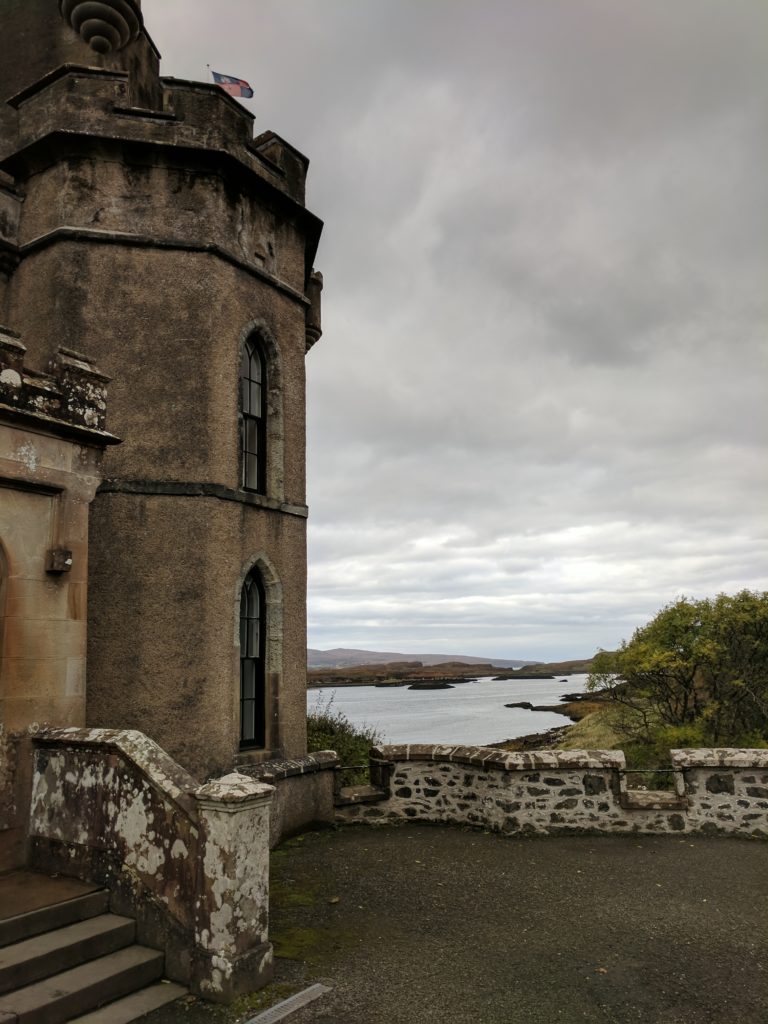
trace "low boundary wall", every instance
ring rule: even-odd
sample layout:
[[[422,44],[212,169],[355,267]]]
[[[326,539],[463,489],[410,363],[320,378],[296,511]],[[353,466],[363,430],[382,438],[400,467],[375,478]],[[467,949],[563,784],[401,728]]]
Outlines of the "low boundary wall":
[[[376,803],[337,807],[337,821],[372,821],[397,819],[479,826],[504,833],[551,833],[572,830],[619,833],[692,832],[768,836],[768,750],[735,749],[729,748],[671,751],[675,790],[652,792],[627,789],[624,753],[610,750],[538,751],[515,753],[492,748],[436,745],[399,745],[376,747],[371,752],[371,782],[382,789],[385,798]]]
[[[274,789],[236,772],[201,786],[148,737],[137,731],[65,728],[41,730],[35,737],[29,838],[31,866],[101,884],[109,889],[111,910],[135,918],[139,940],[166,953],[166,974],[207,998],[224,1002],[267,983],[272,974],[272,948],[267,940],[269,808]]]
[[[243,765],[238,770],[250,777],[273,786],[275,790],[270,812],[270,849],[274,848],[286,838],[316,824],[331,824],[335,821],[334,808],[334,778],[339,759],[335,751],[318,751],[298,758],[267,761],[253,765]]]

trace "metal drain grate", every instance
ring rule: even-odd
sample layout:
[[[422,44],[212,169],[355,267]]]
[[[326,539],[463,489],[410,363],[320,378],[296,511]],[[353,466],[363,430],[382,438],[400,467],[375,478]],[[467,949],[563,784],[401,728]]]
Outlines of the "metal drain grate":
[[[295,994],[248,1020],[245,1024],[274,1024],[285,1019],[294,1012],[310,1003],[325,993],[331,991],[330,987],[317,983],[300,992]]]

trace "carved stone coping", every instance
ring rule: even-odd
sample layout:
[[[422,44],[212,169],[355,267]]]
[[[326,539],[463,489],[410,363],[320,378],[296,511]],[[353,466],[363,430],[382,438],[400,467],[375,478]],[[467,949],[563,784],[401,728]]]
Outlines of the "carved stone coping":
[[[200,787],[198,782],[149,737],[135,730],[85,729],[71,727],[67,728],[42,728],[33,733],[33,741],[37,747],[57,747],[107,749],[120,755],[133,764],[160,794],[175,804],[188,817],[197,818],[197,806],[193,797]]]
[[[194,796],[199,805],[203,808],[233,813],[252,807],[269,803],[274,793],[274,787],[262,782],[257,782],[240,772],[235,772],[211,781],[195,791]]]
[[[321,771],[334,769],[339,763],[339,758],[335,751],[318,751],[301,757],[290,759],[277,759],[251,765],[238,765],[238,772],[253,779],[258,779],[263,782],[274,783],[287,778],[302,775],[310,775]]]
[[[394,762],[401,761],[443,761],[505,771],[516,771],[546,769],[608,769],[623,770],[626,764],[623,751],[610,750],[552,750],[512,752],[482,746],[466,746],[406,744],[375,747],[370,752],[371,759]]]
[[[691,748],[672,750],[671,755],[672,764],[676,769],[699,768],[740,768],[761,770],[768,768],[768,749],[740,748]]]

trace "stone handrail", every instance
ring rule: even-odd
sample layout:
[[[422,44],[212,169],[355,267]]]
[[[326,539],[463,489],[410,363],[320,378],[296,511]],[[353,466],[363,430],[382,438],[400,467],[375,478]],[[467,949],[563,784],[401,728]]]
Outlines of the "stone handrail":
[[[166,974],[211,999],[227,1000],[240,991],[251,990],[270,977],[273,953],[267,940],[269,807],[274,787],[235,773],[201,786],[148,737],[132,730],[68,729],[40,729],[33,737],[35,750],[30,821],[30,857],[35,868],[70,875],[109,887],[112,910],[136,918],[139,940],[166,951]]]

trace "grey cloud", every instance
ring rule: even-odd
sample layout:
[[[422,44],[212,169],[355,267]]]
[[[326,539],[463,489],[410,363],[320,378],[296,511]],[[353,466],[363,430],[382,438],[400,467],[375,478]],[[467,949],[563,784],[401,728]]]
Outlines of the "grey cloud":
[[[764,530],[768,281],[768,120],[763,103],[768,63],[768,7],[760,0],[625,0],[366,0],[219,0],[145,0],[145,15],[164,56],[164,72],[200,78],[206,65],[251,79],[258,130],[273,128],[311,156],[309,203],[327,222],[318,262],[325,275],[324,339],[309,355],[310,641],[313,646],[345,645],[535,657],[590,654],[598,645],[610,647],[675,595],[768,586],[768,542]]]

